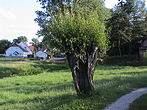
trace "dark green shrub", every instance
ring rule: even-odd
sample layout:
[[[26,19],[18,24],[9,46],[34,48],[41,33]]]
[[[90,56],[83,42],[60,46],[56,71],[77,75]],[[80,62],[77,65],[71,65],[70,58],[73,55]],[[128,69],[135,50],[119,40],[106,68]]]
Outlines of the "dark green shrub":
[[[20,72],[19,71],[18,75],[29,75],[38,74],[43,72],[43,69],[39,68],[40,67],[36,68],[32,66],[27,66],[25,67],[19,68]]]
[[[147,65],[147,56],[144,56],[143,61],[143,65]]]

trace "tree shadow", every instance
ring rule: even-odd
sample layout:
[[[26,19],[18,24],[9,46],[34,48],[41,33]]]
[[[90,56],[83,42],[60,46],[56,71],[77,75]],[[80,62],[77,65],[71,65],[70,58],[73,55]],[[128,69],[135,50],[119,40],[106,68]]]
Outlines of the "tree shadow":
[[[147,71],[142,71],[140,72],[117,72],[119,73],[109,72],[108,74],[106,73],[96,73],[99,75],[105,75],[103,74],[108,75],[133,75],[138,74],[138,75],[143,73],[147,73]]]
[[[17,83],[16,82],[15,87],[3,87],[3,89],[2,90],[10,93],[13,92],[17,93],[18,96],[22,94],[30,95],[32,94],[36,94],[36,96],[32,98],[23,100],[13,100],[13,98],[7,101],[1,102],[0,101],[0,106],[4,106],[8,104],[10,105],[13,104],[20,104],[35,103],[39,103],[34,105],[36,106],[42,102],[43,102],[42,105],[39,105],[40,110],[51,110],[58,107],[63,105],[66,104],[71,104],[74,99],[78,98],[76,94],[64,93],[61,92],[63,92],[69,89],[74,89],[71,82],[69,82],[65,84],[59,83],[60,84],[55,84],[50,82],[46,82],[42,83],[41,82],[35,83],[31,82],[33,83],[28,83],[28,86],[22,86]],[[54,96],[50,96],[50,91],[51,92],[53,93],[57,91],[62,93]],[[45,96],[39,96],[44,93],[44,92],[49,93],[49,95]],[[3,97],[1,94],[1,98],[6,98],[5,97],[5,96]]]
[[[0,78],[8,77],[12,75],[17,74],[20,72],[21,72],[20,69],[8,67],[0,67]]]
[[[47,72],[57,71],[64,70],[68,70],[69,69],[67,63],[58,63],[44,62],[34,62],[34,64],[30,65],[36,68],[40,68]]]
[[[49,81],[45,81],[47,82],[27,82],[26,84],[22,84],[17,82],[13,85],[15,86],[9,87],[5,86],[5,87],[1,85],[0,84],[0,88],[3,88],[4,91],[8,91],[11,92],[16,91],[14,92],[19,94],[23,93],[28,94],[34,93],[38,94],[43,92],[46,91],[65,91],[69,89],[73,89],[74,91],[73,84],[72,82],[65,82],[64,84],[60,83],[53,83]]]
[[[126,66],[117,66],[105,65],[99,65],[95,68],[98,70],[114,70],[118,69],[121,70],[126,68]]]
[[[10,101],[6,101],[6,102],[0,102],[0,106],[3,106],[3,105],[9,104],[10,106],[11,104],[18,104],[19,103],[19,104],[36,103],[40,104],[40,102],[43,102],[43,103],[41,103],[41,105],[39,105],[39,107],[38,106],[37,104],[35,104],[34,106],[37,106],[33,108],[36,108],[36,110],[38,110],[37,108],[39,108],[39,110],[53,110],[54,108],[57,108],[65,104],[67,104],[67,105],[69,104],[72,103],[73,100],[78,97],[70,94],[63,94],[63,95],[55,96],[55,97],[51,97],[52,98],[44,96],[44,97],[35,97],[31,99],[22,100],[22,101],[10,100]],[[31,106],[30,108],[32,108]],[[24,109],[25,109],[25,108]]]

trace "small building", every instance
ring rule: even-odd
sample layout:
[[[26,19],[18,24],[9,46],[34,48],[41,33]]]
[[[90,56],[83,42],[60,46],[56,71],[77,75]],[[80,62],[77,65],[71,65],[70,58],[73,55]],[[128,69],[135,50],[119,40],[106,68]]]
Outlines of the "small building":
[[[34,57],[38,57],[42,59],[47,59],[48,56],[47,53],[46,53],[43,51],[39,51],[35,53],[34,56]]]
[[[147,40],[145,40],[142,44],[140,48],[139,49],[139,54],[141,59],[145,57],[146,55],[147,57]]]
[[[5,56],[8,57],[27,57],[27,56],[32,54],[32,52],[28,45],[26,43],[22,42],[19,43],[19,44],[12,46],[7,49],[5,53],[6,53]]]

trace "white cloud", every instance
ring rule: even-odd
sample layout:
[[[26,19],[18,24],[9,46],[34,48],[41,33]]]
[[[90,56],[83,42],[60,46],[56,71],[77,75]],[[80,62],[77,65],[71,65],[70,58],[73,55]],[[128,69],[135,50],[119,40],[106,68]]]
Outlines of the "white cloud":
[[[11,11],[2,9],[0,9],[0,18],[5,19],[15,19],[16,18],[15,14]]]
[[[105,6],[108,8],[113,8],[118,2],[118,0],[105,0]]]
[[[0,39],[5,39],[12,40],[17,37],[22,35],[28,37],[29,41],[33,38],[31,37],[38,37],[35,35],[37,31],[39,28],[35,22],[34,21],[34,20],[36,16],[34,11],[30,9],[27,9],[19,11],[20,10],[16,11],[12,10],[0,9]]]
[[[119,1],[117,0],[105,0],[105,6],[108,8],[112,8],[116,5],[117,5]],[[145,0],[146,4],[146,8],[147,6],[147,0]]]

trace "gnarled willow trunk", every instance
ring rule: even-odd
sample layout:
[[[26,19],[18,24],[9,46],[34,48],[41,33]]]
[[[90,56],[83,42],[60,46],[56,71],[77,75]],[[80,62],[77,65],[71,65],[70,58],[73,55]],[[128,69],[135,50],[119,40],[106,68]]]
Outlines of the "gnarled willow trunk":
[[[93,80],[93,75],[97,61],[97,55],[98,51],[97,53],[98,48],[96,47],[91,47],[87,53],[86,60],[84,60],[84,61],[72,54],[66,54],[70,69],[71,69],[73,78],[76,91],[78,95],[83,94],[91,94],[94,89]]]

